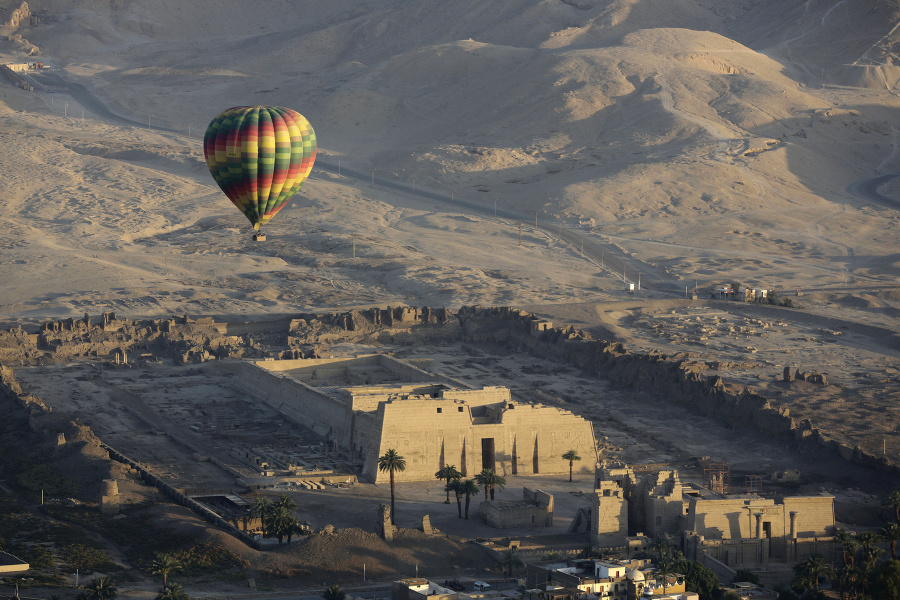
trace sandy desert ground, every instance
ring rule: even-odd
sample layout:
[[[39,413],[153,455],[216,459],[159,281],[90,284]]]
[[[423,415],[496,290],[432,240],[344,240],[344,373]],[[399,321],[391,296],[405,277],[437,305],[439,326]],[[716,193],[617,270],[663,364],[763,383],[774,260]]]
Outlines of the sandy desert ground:
[[[43,61],[48,68],[26,74],[36,91],[0,86],[0,207],[0,317],[8,324],[113,310],[129,317],[171,314],[257,316],[374,305],[514,305],[645,347],[694,352],[735,362],[727,374],[737,382],[769,389],[784,365],[824,372],[839,385],[811,404],[803,393],[789,400],[868,449],[897,434],[897,418],[878,419],[896,396],[900,348],[897,343],[900,215],[900,124],[899,6],[891,0],[677,0],[662,8],[650,0],[508,0],[447,3],[253,0],[29,2],[35,20],[9,24],[18,2],[0,1],[2,62]],[[301,111],[317,129],[319,162],[298,197],[267,228],[268,242],[252,242],[247,223],[216,187],[203,162],[200,136],[211,118],[226,107],[247,104],[285,105]],[[797,316],[738,315],[717,305],[700,315],[674,303],[684,289],[735,281],[803,295]],[[768,322],[766,337],[740,331],[744,317]],[[623,279],[643,284],[635,297],[625,293]],[[702,330],[686,332],[686,318]]]

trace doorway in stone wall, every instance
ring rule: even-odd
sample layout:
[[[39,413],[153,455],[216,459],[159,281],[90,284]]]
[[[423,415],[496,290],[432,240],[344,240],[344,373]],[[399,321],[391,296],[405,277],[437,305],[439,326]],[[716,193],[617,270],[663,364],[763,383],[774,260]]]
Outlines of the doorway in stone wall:
[[[481,442],[482,444],[482,469],[489,469],[496,472],[495,465],[495,445],[494,438],[482,438]]]

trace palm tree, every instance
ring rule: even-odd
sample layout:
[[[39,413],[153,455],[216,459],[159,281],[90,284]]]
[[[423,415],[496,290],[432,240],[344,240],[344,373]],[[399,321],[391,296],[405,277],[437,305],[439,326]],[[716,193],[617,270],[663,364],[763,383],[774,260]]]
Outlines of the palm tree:
[[[98,578],[92,578],[89,582],[85,589],[85,600],[115,600],[118,594],[117,588],[111,578],[107,576],[103,576]]]
[[[824,556],[817,554],[811,554],[803,561],[795,565],[794,569],[797,576],[797,580],[803,585],[808,588],[812,587],[818,593],[820,580],[836,577],[834,569]]]
[[[858,582],[856,570],[846,565],[845,565],[836,571],[836,576],[834,580],[834,584],[838,589],[841,600],[844,600],[846,594],[852,594]]]
[[[505,577],[510,577],[514,568],[525,565],[519,556],[517,548],[512,547],[505,550],[501,553],[500,563],[503,567]]]
[[[849,561],[847,556],[848,550],[847,545],[853,538],[852,534],[841,528],[836,528],[834,532],[834,542],[841,548],[842,566],[847,567]]]
[[[460,482],[461,493],[465,495],[465,519],[468,520],[469,509],[471,496],[476,495],[480,492],[479,484],[473,479],[467,479]]]
[[[575,450],[569,450],[561,457],[564,459],[569,461],[570,472],[569,481],[572,482],[573,480],[573,462],[576,460],[582,460]]]
[[[391,524],[395,524],[394,520],[395,510],[395,486],[394,473],[404,471],[406,467],[406,460],[393,449],[388,449],[386,453],[378,459],[378,470],[384,472],[389,472],[390,478],[391,510]]]
[[[340,586],[336,584],[329,586],[323,593],[322,596],[325,600],[344,600],[346,594]]]
[[[654,561],[657,575],[661,577],[663,582],[663,593],[667,593],[668,581],[668,577],[676,572],[678,563],[682,561],[683,557],[680,552],[672,550],[666,541],[666,545],[660,551],[657,557]]]
[[[442,481],[446,481],[447,485],[452,480],[461,478],[461,474],[454,465],[446,465],[435,473],[435,478]],[[450,490],[449,487],[445,486],[447,496],[445,503],[450,504],[449,494]]]
[[[168,583],[167,579],[169,574],[182,570],[182,565],[173,555],[164,553],[157,553],[151,565],[151,573],[155,575],[161,575],[163,579],[163,589]]]
[[[474,477],[475,481],[484,488],[485,496],[485,500],[488,500],[489,494],[492,501],[495,496],[495,488],[499,487],[502,490],[505,486],[506,482],[506,478],[496,473],[490,469],[484,469]]]
[[[277,502],[274,503],[273,507],[277,508],[282,507],[291,512],[295,511],[298,507],[296,503],[290,497],[285,494],[281,494]]]
[[[457,478],[451,480],[445,485],[445,489],[446,489],[449,496],[449,492],[454,492],[458,507],[458,517],[462,519],[462,484],[461,479]]]
[[[896,544],[899,539],[900,541],[900,524],[893,522],[885,525],[880,532],[881,537],[889,544],[892,560],[896,560]]]
[[[275,505],[271,510],[266,522],[266,528],[270,534],[278,538],[279,544],[283,542],[284,537],[288,535],[290,531],[295,525],[299,526],[296,517],[283,505]]]
[[[292,516],[287,525],[285,531],[287,538],[287,543],[290,543],[293,535],[299,533],[303,533],[303,527],[298,518]]]
[[[862,549],[863,560],[868,562],[873,565],[878,556],[874,551],[874,547],[880,540],[880,535],[874,531],[866,531],[860,533],[857,537]]]
[[[885,505],[894,509],[895,521],[900,524],[900,491],[894,491],[889,494],[886,500]]]
[[[173,583],[165,586],[156,597],[155,600],[190,600],[190,596],[184,591],[180,585],[176,583]]]
[[[251,506],[250,513],[251,517],[260,519],[263,538],[267,536],[266,521],[272,506],[268,499],[262,496],[258,496],[255,500],[254,504]]]

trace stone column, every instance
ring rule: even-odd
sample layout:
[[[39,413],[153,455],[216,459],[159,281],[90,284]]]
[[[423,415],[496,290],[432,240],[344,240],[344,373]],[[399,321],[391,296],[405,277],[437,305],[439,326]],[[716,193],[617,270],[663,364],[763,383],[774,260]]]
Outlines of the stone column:
[[[790,511],[790,539],[788,543],[788,557],[791,562],[795,562],[797,554],[797,543],[798,521],[798,511]]]
[[[764,513],[759,512],[754,514],[756,518],[756,539],[762,539],[762,518]]]

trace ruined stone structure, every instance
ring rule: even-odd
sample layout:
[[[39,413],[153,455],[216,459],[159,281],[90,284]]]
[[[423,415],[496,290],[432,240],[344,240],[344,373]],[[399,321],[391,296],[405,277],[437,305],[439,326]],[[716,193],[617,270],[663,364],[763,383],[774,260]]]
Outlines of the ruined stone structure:
[[[833,549],[834,513],[833,496],[789,497],[774,500],[750,495],[741,495],[715,499],[691,498],[685,518],[684,547],[686,557],[692,560],[703,560],[704,556],[711,557],[733,568],[766,564],[774,561],[792,564],[813,553],[830,556]]]
[[[652,537],[681,536],[686,558],[702,562],[708,557],[734,568],[759,566],[774,561],[791,564],[812,553],[828,553],[832,551],[834,522],[834,498],[830,496],[794,497],[771,499],[751,494],[728,495],[681,483],[677,471],[658,471],[639,481],[631,469],[600,466],[597,472],[590,524],[592,543],[601,546],[627,546],[626,536],[638,532]]]
[[[8,19],[2,25],[5,27],[16,29],[22,25],[27,23],[31,23],[31,13],[28,3],[23,1],[19,7],[12,11]]]
[[[570,449],[586,456],[597,456],[592,424],[582,418],[559,408],[513,402],[508,387],[471,388],[446,376],[436,375],[381,353],[347,359],[318,359],[241,362],[237,387],[273,406],[287,417],[323,435],[349,453],[364,457],[363,474],[372,481],[383,482],[390,476],[377,468],[378,458],[392,448],[406,459],[406,470],[394,474],[398,481],[432,480],[435,472],[447,464],[456,466],[464,477],[471,477],[487,467],[504,476],[568,472],[568,462],[561,456]]]
[[[628,502],[625,496],[625,492],[619,484],[613,481],[602,481],[599,487],[595,489],[592,501],[591,524],[591,540],[593,545],[603,547],[621,546],[625,544],[625,539],[628,535]]]
[[[518,501],[507,501],[489,500],[481,503],[479,513],[489,525],[499,528],[524,527],[551,527],[553,523],[554,499],[552,495],[540,490],[532,490],[528,488],[523,488],[523,499]]]
[[[391,517],[391,508],[389,504],[380,504],[378,518],[376,522],[376,533],[386,541],[391,542],[397,530],[396,526],[392,524]]]
[[[102,489],[100,499],[100,510],[104,515],[118,514],[120,510],[118,487],[118,482],[114,479],[104,479],[102,483]]]

